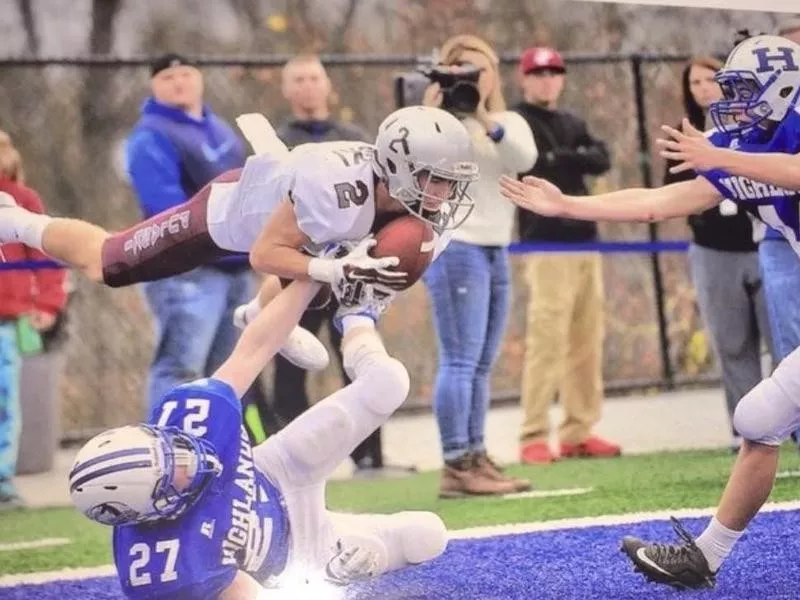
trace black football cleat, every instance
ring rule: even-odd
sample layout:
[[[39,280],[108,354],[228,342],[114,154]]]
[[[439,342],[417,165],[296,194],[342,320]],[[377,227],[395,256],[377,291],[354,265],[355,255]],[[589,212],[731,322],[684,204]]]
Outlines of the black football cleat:
[[[630,558],[634,565],[634,570],[643,574],[648,581],[669,585],[678,589],[701,589],[714,587],[716,580],[716,573],[712,572],[705,557],[691,536],[676,518],[671,518],[674,529],[684,543],[674,544],[650,543],[631,536],[623,538],[621,550]]]

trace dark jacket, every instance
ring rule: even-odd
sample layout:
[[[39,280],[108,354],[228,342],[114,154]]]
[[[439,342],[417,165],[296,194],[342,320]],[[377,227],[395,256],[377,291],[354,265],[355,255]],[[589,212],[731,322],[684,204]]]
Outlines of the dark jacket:
[[[291,119],[280,126],[276,132],[278,136],[290,149],[298,145],[306,143],[337,141],[358,141],[369,142],[373,141],[363,129],[355,125],[341,122],[333,119],[321,120],[305,120]]]
[[[195,119],[180,109],[159,103],[152,98],[148,98],[143,105],[140,119],[128,139],[126,148],[127,170],[136,193],[142,212],[146,218],[185,202],[215,177],[231,169],[243,167],[246,157],[246,150],[242,141],[232,127],[204,105],[202,119]]]
[[[609,152],[605,144],[591,136],[584,121],[571,113],[558,110],[551,110],[528,103],[522,103],[514,107],[529,124],[534,134],[539,152],[539,158],[531,171],[519,175],[533,175],[547,180],[559,187],[567,195],[587,195],[588,191],[584,179],[584,175],[599,175],[609,170],[610,166]],[[582,242],[593,241],[597,236],[597,225],[593,222],[554,217],[545,217],[528,211],[518,210],[520,241]]]
[[[734,215],[726,216],[721,213],[718,205],[700,213],[689,216],[688,223],[692,231],[694,243],[700,246],[721,251],[738,252],[755,252],[756,246],[753,240],[752,222],[746,211],[741,209]],[[702,109],[695,101],[690,91],[689,82],[690,65],[684,69],[682,80],[683,98],[685,113],[694,127],[702,131],[705,127],[705,116]],[[694,179],[698,175],[692,170],[673,175],[668,170],[679,162],[667,160],[663,183],[667,184]],[[681,130],[681,124],[676,127]]]

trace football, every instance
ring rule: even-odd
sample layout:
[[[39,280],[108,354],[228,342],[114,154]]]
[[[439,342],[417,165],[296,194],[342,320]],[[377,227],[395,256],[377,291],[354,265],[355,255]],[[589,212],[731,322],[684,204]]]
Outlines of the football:
[[[394,269],[408,274],[408,283],[406,289],[415,283],[422,275],[432,260],[436,246],[434,232],[431,224],[411,215],[405,215],[391,221],[380,229],[375,237],[377,243],[370,251],[370,255],[377,258],[392,256],[398,257],[400,263]]]

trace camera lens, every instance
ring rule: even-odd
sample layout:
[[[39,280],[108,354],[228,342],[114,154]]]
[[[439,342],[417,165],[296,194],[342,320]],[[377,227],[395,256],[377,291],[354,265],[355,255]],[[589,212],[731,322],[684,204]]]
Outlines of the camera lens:
[[[454,84],[448,91],[445,107],[455,111],[470,113],[475,111],[480,101],[480,94],[477,87],[474,83],[462,81]]]

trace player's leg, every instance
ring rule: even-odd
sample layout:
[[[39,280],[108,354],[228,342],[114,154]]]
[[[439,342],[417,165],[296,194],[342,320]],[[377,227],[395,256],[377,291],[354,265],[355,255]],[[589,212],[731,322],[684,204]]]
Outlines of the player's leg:
[[[277,435],[255,449],[254,457],[259,468],[276,478],[279,485],[290,487],[301,487],[324,481],[363,439],[384,423],[406,398],[409,388],[408,372],[401,363],[388,355],[371,319],[357,317],[346,321],[343,345],[344,365],[354,382],[319,402],[292,422]]]
[[[441,555],[446,548],[448,541],[447,530],[441,518],[434,513],[425,511],[405,511],[392,514],[348,514],[331,512],[329,515],[341,543],[344,547],[362,545],[375,553],[376,570],[375,575],[430,561]]]
[[[774,483],[778,460],[779,445],[800,425],[800,348],[789,354],[770,377],[763,380],[739,402],[734,417],[734,426],[745,440],[723,493],[715,516],[701,535],[695,541],[676,524],[685,543],[679,546],[644,542],[630,537],[623,539],[623,549],[635,564],[650,579],[678,587],[708,587],[714,584],[716,572],[768,497]]]
[[[124,231],[112,234],[97,226],[83,220],[54,218],[29,212],[16,205],[8,195],[0,197],[0,242],[18,241],[43,251],[53,259],[82,270],[89,277],[113,287],[120,287],[142,282],[156,280],[186,272],[198,266],[213,262],[231,253],[217,246],[209,231],[207,217],[208,202],[215,183],[229,183],[236,180],[240,170],[236,169],[223,174],[207,185],[188,201],[156,215]]]
[[[325,510],[325,481],[341,461],[349,455],[355,446],[386,421],[405,399],[409,389],[408,373],[400,362],[388,356],[371,319],[364,317],[345,318],[343,348],[345,368],[354,380],[351,384],[320,401],[278,433],[253,450],[253,458],[257,468],[268,476],[279,488],[283,496],[292,532],[292,562],[306,569],[323,568],[330,556],[336,537]]]
[[[42,251],[55,260],[81,270],[91,279],[99,281],[102,277],[101,248],[110,234],[103,228],[83,220],[53,217],[31,212],[17,205],[9,195],[0,193],[0,243],[20,242],[28,246]]]

